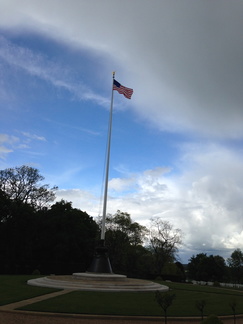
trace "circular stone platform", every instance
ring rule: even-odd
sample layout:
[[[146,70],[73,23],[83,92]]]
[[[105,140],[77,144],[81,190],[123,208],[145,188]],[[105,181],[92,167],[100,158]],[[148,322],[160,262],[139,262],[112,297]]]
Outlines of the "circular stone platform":
[[[46,277],[28,280],[27,284],[35,286],[48,287],[60,289],[69,289],[85,291],[119,292],[126,291],[135,292],[141,292],[162,291],[166,291],[170,289],[168,287],[151,281],[137,279],[127,278],[126,276],[113,274],[79,273],[74,273],[73,275],[57,276],[53,275]]]

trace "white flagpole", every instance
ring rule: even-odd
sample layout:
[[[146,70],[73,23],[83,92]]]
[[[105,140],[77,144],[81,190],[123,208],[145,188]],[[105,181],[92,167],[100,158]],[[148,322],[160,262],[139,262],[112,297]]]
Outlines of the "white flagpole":
[[[107,151],[106,154],[106,170],[105,181],[104,192],[103,211],[102,223],[101,236],[101,240],[105,241],[105,224],[106,218],[107,200],[108,188],[109,174],[110,154],[111,141],[112,123],[113,103],[113,85],[115,76],[115,72],[113,72],[112,85],[111,101],[110,110],[109,126],[108,133]]]

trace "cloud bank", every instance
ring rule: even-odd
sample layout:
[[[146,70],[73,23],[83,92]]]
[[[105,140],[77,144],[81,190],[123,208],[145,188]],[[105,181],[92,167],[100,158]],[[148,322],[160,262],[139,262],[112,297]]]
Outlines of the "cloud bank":
[[[243,177],[242,153],[234,153],[230,150],[214,145],[207,147],[196,147],[185,148],[180,161],[181,171],[178,175],[159,167],[153,170],[146,170],[142,173],[122,175],[120,178],[112,179],[109,184],[110,189],[108,203],[109,212],[114,213],[118,210],[127,211],[131,214],[132,218],[147,226],[151,217],[160,217],[165,220],[169,220],[176,228],[180,228],[184,234],[183,258],[185,262],[194,254],[202,252],[209,253],[215,253],[227,257],[234,248],[243,248],[243,222],[242,213]],[[58,193],[58,197],[62,197],[69,201],[75,199],[76,206],[84,209],[92,215],[97,216],[102,210],[98,197],[92,199],[92,203],[84,198],[83,192],[78,191],[74,192],[67,190]]]
[[[131,1],[126,0],[121,3],[114,1],[81,1],[73,0],[61,3],[57,0],[37,2],[29,0],[23,1],[21,7],[18,1],[1,1],[0,26],[25,31],[37,31],[66,43],[74,47],[85,47],[100,53],[108,59],[116,57],[117,65],[122,71],[120,75],[129,85],[133,85],[135,92],[134,98],[135,104],[134,108],[143,118],[162,130],[194,132],[208,136],[214,136],[224,138],[241,138],[243,134],[242,124],[243,120],[242,61],[243,48],[242,37],[242,2],[236,0],[206,1],[196,2],[192,0],[174,1],[166,1],[154,0],[152,7],[150,2],[137,0]]]

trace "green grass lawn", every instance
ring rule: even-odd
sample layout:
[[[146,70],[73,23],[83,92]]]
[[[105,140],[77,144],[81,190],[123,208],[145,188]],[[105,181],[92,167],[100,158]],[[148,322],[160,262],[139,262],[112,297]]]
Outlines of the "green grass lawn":
[[[26,276],[18,275],[20,276],[8,275],[0,275],[0,305],[3,305],[11,303],[38,296],[56,291],[58,290],[56,289],[40,287],[34,287],[27,285],[27,280],[39,277],[40,276]]]
[[[117,293],[87,292],[75,291],[68,294],[60,296],[34,304],[21,308],[25,310],[55,312],[91,314],[127,315],[154,316],[161,316],[163,314],[155,299],[155,293]],[[232,301],[236,301],[236,310],[237,314],[243,314],[243,292],[238,290],[211,287],[207,286],[197,286],[189,284],[170,283],[160,282],[170,287],[170,293],[177,295],[172,305],[168,310],[168,316],[199,316],[201,315],[195,305],[196,301],[206,300],[206,304],[205,308],[204,315],[214,314],[219,315],[231,315],[232,311],[229,305]]]
[[[70,293],[27,306],[22,308],[24,310],[54,312],[72,313],[93,314],[125,315],[156,316],[164,315],[155,299],[155,293],[115,293],[89,292],[75,291]],[[236,301],[236,314],[243,314],[243,292],[239,290],[185,284],[161,282],[161,283],[170,287],[170,293],[177,295],[168,311],[168,316],[201,316],[195,305],[196,301],[206,300],[206,303],[204,315],[214,314],[219,315],[231,315],[232,313],[229,303]],[[2,305],[50,293],[58,290],[54,289],[41,287],[35,287],[27,285],[27,280],[38,277],[38,276],[2,276],[0,278],[0,305]]]

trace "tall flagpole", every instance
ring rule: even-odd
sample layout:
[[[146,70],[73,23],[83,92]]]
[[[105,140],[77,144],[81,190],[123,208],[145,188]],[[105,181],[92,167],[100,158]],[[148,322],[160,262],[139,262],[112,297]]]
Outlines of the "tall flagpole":
[[[88,272],[95,273],[100,273],[113,274],[112,268],[110,262],[108,254],[108,250],[105,244],[105,230],[106,218],[107,198],[108,190],[109,172],[110,156],[111,140],[112,126],[113,104],[113,91],[116,90],[121,94],[123,94],[126,98],[130,99],[133,93],[133,89],[127,88],[123,86],[115,80],[115,72],[113,72],[111,98],[110,113],[108,131],[107,141],[106,156],[106,169],[104,190],[103,213],[102,219],[101,238],[99,244],[96,248],[92,263],[88,269]]]
[[[103,211],[102,223],[101,236],[101,240],[105,241],[105,229],[106,217],[107,201],[108,189],[109,173],[110,155],[111,139],[112,127],[113,107],[113,87],[115,76],[115,72],[113,72],[112,85],[111,99],[110,110],[109,124],[108,135],[107,145],[106,160],[106,170],[105,181],[104,192]]]

